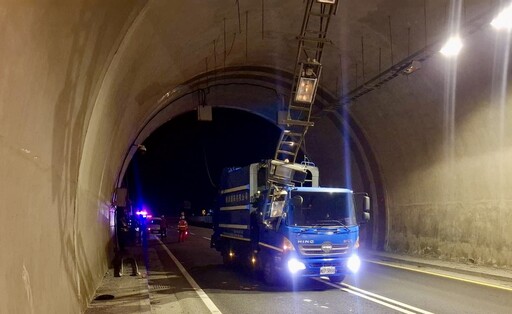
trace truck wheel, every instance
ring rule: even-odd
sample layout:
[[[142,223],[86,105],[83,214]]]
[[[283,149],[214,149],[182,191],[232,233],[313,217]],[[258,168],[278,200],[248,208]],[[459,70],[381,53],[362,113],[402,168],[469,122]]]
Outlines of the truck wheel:
[[[277,284],[279,280],[277,270],[276,272],[275,266],[273,262],[271,257],[265,259],[263,267],[263,278],[265,283],[271,286],[275,285]]]
[[[346,275],[340,275],[338,276],[330,276],[329,278],[330,282],[335,283],[340,283],[344,280],[345,276]]]

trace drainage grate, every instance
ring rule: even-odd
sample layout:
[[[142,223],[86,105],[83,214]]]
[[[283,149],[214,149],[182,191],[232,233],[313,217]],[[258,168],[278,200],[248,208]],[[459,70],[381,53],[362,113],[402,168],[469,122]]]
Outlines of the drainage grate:
[[[171,289],[171,286],[165,285],[149,285],[149,289],[151,290],[160,289]]]

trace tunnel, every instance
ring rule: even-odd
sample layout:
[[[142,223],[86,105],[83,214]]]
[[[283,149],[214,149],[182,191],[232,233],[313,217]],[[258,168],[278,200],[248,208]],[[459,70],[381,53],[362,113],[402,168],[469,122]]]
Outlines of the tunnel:
[[[109,265],[115,247],[114,220],[116,194],[138,149],[152,134],[185,114],[195,115],[205,108],[217,113],[232,109],[263,119],[273,131],[283,129],[278,116],[286,109],[293,81],[298,34],[304,12],[303,1],[209,1],[207,5],[200,1],[82,1],[68,2],[27,0],[0,2],[1,37],[3,44],[0,48],[0,179],[2,270],[0,302],[8,313],[72,313],[86,308]],[[320,168],[322,186],[345,186],[370,194],[372,219],[365,232],[364,246],[377,250],[506,268],[512,267],[512,197],[512,131],[508,123],[511,113],[510,31],[498,32],[488,23],[503,4],[499,1],[373,1],[341,3],[330,26],[322,62],[323,70],[312,112],[314,126],[309,129],[302,152]],[[463,39],[463,50],[457,58],[447,58],[439,52],[448,33],[455,28]],[[277,143],[270,143],[264,148],[272,150]]]

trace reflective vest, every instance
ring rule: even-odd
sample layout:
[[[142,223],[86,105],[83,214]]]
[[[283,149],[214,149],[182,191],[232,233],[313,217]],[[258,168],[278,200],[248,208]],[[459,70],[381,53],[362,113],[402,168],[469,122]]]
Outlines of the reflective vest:
[[[178,226],[178,230],[181,231],[186,231],[188,229],[188,225],[186,221],[184,220],[180,220]]]

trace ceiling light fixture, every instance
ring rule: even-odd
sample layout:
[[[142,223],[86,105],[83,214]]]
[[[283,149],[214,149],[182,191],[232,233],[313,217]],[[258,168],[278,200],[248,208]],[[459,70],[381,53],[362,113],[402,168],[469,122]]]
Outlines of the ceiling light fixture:
[[[448,57],[452,57],[457,56],[462,48],[462,42],[459,36],[455,35],[455,36],[450,37],[443,47],[442,47],[440,51],[444,56]]]
[[[315,60],[311,61],[306,62],[301,64],[300,76],[297,83],[297,88],[295,96],[295,102],[306,103],[310,104],[313,103],[318,83],[318,78],[320,74],[321,68],[321,64]]]
[[[512,4],[502,10],[492,21],[490,24],[496,29],[499,30],[504,30],[502,29],[511,30],[512,28]]]

